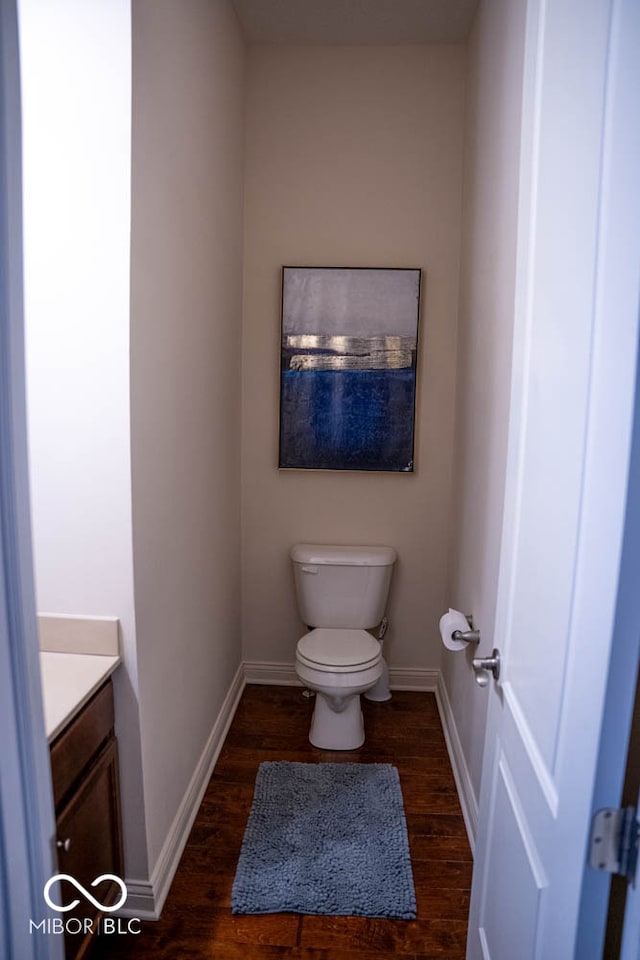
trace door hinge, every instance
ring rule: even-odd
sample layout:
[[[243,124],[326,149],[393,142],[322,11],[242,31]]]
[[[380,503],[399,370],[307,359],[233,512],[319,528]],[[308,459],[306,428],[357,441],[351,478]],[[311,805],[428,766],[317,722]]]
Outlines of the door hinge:
[[[589,866],[600,871],[625,876],[630,882],[634,880],[638,855],[640,827],[635,806],[624,808],[604,808],[596,811],[593,818],[591,830],[589,852]]]

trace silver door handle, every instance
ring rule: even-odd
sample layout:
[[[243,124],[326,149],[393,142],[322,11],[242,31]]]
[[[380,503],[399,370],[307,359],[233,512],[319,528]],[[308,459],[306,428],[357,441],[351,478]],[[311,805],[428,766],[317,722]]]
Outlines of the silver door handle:
[[[472,661],[473,668],[476,673],[475,678],[479,686],[483,687],[487,686],[489,679],[489,673],[492,673],[495,680],[498,681],[500,674],[500,654],[498,649],[494,648],[491,657],[475,658]]]

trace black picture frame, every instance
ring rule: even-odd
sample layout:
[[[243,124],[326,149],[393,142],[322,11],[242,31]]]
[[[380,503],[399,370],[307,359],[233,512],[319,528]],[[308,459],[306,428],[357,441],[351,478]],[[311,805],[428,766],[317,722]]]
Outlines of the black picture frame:
[[[280,469],[345,470],[413,473],[414,463],[417,358],[422,272],[420,268],[283,266],[282,271],[279,462]]]

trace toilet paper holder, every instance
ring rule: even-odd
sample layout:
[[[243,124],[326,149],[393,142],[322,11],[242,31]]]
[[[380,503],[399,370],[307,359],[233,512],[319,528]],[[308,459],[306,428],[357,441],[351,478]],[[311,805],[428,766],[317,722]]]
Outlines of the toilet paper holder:
[[[480,631],[473,628],[473,619],[472,615],[465,615],[470,628],[471,629],[465,631],[455,630],[451,635],[453,640],[462,641],[468,643],[480,643]]]

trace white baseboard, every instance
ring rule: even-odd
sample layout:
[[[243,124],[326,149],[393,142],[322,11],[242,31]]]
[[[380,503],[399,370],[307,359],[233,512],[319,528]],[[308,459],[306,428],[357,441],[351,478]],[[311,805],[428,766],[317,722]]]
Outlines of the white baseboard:
[[[253,684],[278,685],[303,685],[296,675],[294,663],[261,661],[244,661],[244,674],[246,683]],[[409,667],[407,668],[389,668],[389,679],[391,689],[398,689],[422,691],[435,691],[440,671]]]
[[[249,661],[244,661],[243,665],[245,682],[249,684],[282,685],[291,685],[302,686],[301,682],[297,676],[293,662]]]
[[[436,698],[446,743],[460,801],[468,837],[472,852],[474,852],[478,820],[478,803],[462,747],[448,693],[441,672],[436,687]]]
[[[126,878],[127,896],[126,906],[117,911],[116,916],[127,918],[135,917],[145,920],[154,920],[159,919],[159,912],[155,907],[154,891],[151,880],[137,880]]]
[[[244,671],[242,663],[236,672],[209,737],[170,829],[149,880],[125,879],[128,895],[126,906],[117,913],[124,917],[139,917],[143,919],[158,919],[170,887],[214,767],[232,720],[245,685]]]
[[[401,690],[433,692],[436,688],[440,671],[415,667],[397,668],[389,667],[389,679],[391,689]]]

